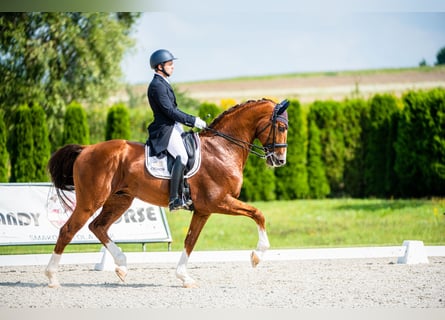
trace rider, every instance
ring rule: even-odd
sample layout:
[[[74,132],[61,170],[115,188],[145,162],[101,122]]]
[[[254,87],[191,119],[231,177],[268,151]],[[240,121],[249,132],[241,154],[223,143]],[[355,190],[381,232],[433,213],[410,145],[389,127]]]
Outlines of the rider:
[[[188,160],[188,156],[181,135],[184,131],[182,125],[202,129],[206,127],[206,122],[199,118],[185,113],[178,109],[174,92],[168,79],[172,75],[174,68],[173,60],[176,60],[172,53],[165,49],[161,49],[152,53],[150,57],[150,65],[155,73],[147,91],[148,100],[154,116],[153,122],[148,126],[149,140],[150,148],[154,154],[159,154],[167,150],[172,155],[175,160],[172,168],[172,174],[170,184],[170,190],[169,207],[170,211],[181,209],[187,207],[183,199],[179,195],[179,191],[183,184],[185,166]]]

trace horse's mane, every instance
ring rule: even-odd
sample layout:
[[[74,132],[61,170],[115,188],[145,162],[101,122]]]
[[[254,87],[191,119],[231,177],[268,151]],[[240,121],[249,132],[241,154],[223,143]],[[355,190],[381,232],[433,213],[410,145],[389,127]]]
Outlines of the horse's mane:
[[[236,105],[232,107],[221,113],[218,117],[214,119],[208,127],[213,128],[219,124],[223,119],[242,109],[251,107],[252,105],[256,105],[260,103],[267,102],[273,102],[273,101],[269,99],[264,98],[260,100],[249,100],[245,102]],[[207,133],[209,134],[213,133],[209,130],[204,130],[199,134],[204,135]]]

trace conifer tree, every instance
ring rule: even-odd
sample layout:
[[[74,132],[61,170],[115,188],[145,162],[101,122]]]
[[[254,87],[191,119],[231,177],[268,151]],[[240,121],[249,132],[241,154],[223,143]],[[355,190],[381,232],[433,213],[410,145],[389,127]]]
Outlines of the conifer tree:
[[[375,197],[387,197],[395,194],[396,182],[396,175],[394,170],[395,154],[394,145],[396,137],[396,123],[398,110],[397,101],[393,95],[387,94],[375,94],[369,101],[369,120],[366,127],[367,134],[366,137],[366,148],[364,172],[365,176],[365,195]]]
[[[365,125],[368,118],[368,105],[364,99],[351,99],[344,102],[343,112],[344,116],[344,143],[345,147],[344,162],[344,190],[346,195],[354,197],[363,197],[365,193],[365,178],[364,174],[365,164],[365,133],[366,135]]]
[[[106,127],[105,134],[105,140],[118,139],[122,139],[129,140],[131,136],[130,125],[130,120],[128,108],[124,104],[121,103],[113,105],[108,112],[107,117]]]
[[[322,150],[322,158],[325,168],[326,176],[329,182],[331,193],[334,196],[342,195],[344,192],[344,156],[345,152],[344,137],[344,117],[341,103],[331,100],[325,101],[316,101],[311,105],[310,110],[311,116],[319,130],[320,136],[320,143]]]
[[[33,130],[33,145],[34,155],[33,157],[35,165],[35,174],[33,180],[34,182],[48,181],[49,179],[46,168],[50,155],[50,150],[51,148],[49,138],[47,125],[45,111],[40,105],[34,104],[31,108],[31,122]]]
[[[9,165],[9,156],[7,150],[7,133],[6,126],[3,119],[4,119],[4,113],[1,109],[0,112],[0,182],[7,182],[8,180],[9,175],[8,171]]]
[[[85,111],[81,105],[73,101],[67,108],[64,119],[64,123],[63,140],[62,138],[63,145],[70,144],[83,144],[81,145],[89,144],[89,128]]]
[[[439,88],[428,91],[411,91],[403,96],[404,108],[398,120],[398,126],[397,137],[395,145],[396,154],[395,165],[395,170],[399,180],[401,195],[407,197],[441,196],[445,195],[445,119],[445,90]]]
[[[308,122],[308,140],[309,138],[308,147],[308,179],[309,193],[310,197],[316,199],[325,198],[330,192],[330,188],[326,174],[325,168],[322,159],[322,150],[320,136],[320,131],[317,126],[314,120],[309,115]]]
[[[28,182],[33,181],[35,172],[34,151],[33,130],[31,122],[31,109],[26,105],[22,105],[13,111],[12,120],[13,125],[7,143],[10,156],[11,166],[11,171],[10,182]]]

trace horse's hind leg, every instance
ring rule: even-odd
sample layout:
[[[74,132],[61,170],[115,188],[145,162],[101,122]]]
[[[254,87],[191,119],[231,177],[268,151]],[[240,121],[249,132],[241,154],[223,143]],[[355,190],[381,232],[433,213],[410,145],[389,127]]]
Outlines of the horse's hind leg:
[[[71,241],[75,235],[83,226],[91,216],[95,210],[89,209],[83,209],[79,206],[77,206],[70,217],[67,221],[61,228],[59,232],[59,236],[56,243],[54,251],[49,262],[45,271],[46,276],[49,278],[49,282],[48,287],[55,288],[60,286],[57,276],[57,271],[61,256],[65,248]]]
[[[195,280],[191,277],[189,275],[187,271],[187,266],[188,260],[190,255],[205,224],[209,217],[209,215],[201,215],[196,212],[194,212],[184,244],[185,246],[180,259],[177,266],[176,273],[177,278],[183,282],[183,287],[190,288],[197,287]]]
[[[109,237],[108,234],[108,230],[113,223],[130,207],[134,197],[124,193],[117,193],[110,196],[105,203],[99,215],[89,224],[89,228],[96,236],[112,255],[116,266],[115,272],[122,281],[124,281],[127,274],[127,266],[126,257]]]

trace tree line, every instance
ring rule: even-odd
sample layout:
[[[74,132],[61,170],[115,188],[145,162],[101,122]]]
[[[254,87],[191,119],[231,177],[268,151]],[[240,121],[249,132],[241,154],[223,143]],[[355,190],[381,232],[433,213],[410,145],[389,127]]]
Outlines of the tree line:
[[[265,161],[253,155],[249,156],[244,172],[244,180],[240,198],[249,201],[282,200],[335,197],[428,197],[445,195],[445,89],[437,88],[426,91],[407,91],[400,99],[391,94],[377,94],[366,100],[362,98],[353,98],[342,101],[316,101],[304,108],[297,99],[290,100],[287,160],[286,166],[274,169],[266,168]],[[10,115],[0,115],[0,181],[20,182],[49,181],[45,166],[54,148],[50,143],[45,111],[39,104],[11,109]],[[99,114],[93,109],[87,111],[78,102],[72,102],[66,109],[63,120],[62,145],[70,143],[88,144],[118,138],[132,140],[137,134],[139,142],[144,142],[147,137],[146,126],[150,121],[150,115],[143,115],[122,103],[115,104]],[[222,108],[212,103],[201,103],[199,107],[199,116],[210,122],[222,112]],[[91,132],[94,127],[102,127],[101,136]],[[4,120],[9,118],[13,124],[8,131]],[[135,128],[134,121],[140,121]]]
[[[250,156],[246,166],[242,197],[249,201],[304,199],[308,198],[317,199],[329,197],[378,197],[382,198],[440,197],[445,196],[445,89],[437,88],[426,91],[408,91],[400,99],[390,94],[377,94],[368,99],[347,99],[341,102],[335,101],[314,101],[305,111],[297,100],[292,100],[288,109],[289,121],[287,160],[286,166],[269,171],[263,162]]]

